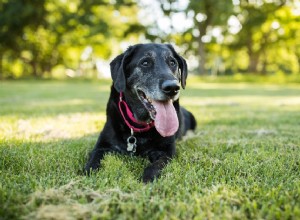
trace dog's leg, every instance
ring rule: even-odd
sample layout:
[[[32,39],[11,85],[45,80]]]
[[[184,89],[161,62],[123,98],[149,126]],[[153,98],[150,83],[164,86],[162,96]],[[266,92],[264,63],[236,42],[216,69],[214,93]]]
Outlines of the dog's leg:
[[[101,160],[102,160],[105,154],[114,152],[118,152],[118,149],[114,148],[112,144],[109,141],[109,137],[113,137],[113,134],[111,130],[108,130],[112,127],[106,124],[104,128],[100,134],[95,145],[93,150],[90,152],[88,160],[84,168],[84,172],[88,175],[93,171],[99,169]]]
[[[181,111],[183,117],[184,129],[184,133],[185,135],[186,131],[191,130],[195,130],[197,125],[194,115],[190,112],[184,108],[182,107],[180,107],[180,111]]]
[[[162,170],[168,163],[171,159],[172,155],[168,156],[165,152],[154,152],[149,155],[149,157],[151,164],[147,167],[145,169],[143,175],[143,182],[145,183],[154,181],[154,179],[158,178],[160,175]]]
[[[85,173],[88,175],[93,171],[97,170],[100,166],[100,161],[103,159],[104,155],[113,151],[109,148],[100,148],[96,146],[91,153],[88,161],[84,169]]]

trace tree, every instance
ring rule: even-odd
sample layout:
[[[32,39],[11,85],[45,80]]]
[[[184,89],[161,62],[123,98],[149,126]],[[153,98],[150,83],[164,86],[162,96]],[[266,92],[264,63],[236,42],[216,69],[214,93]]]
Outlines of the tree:
[[[192,20],[193,25],[179,32],[175,33],[176,31],[176,27],[171,28],[173,29],[173,33],[165,33],[163,34],[159,33],[160,36],[154,36],[150,34],[147,36],[151,38],[149,39],[154,39],[158,37],[170,41],[174,41],[186,48],[186,50],[191,52],[197,57],[199,65],[198,66],[198,72],[201,74],[205,74],[207,71],[207,58],[208,44],[213,43],[213,41],[219,41],[219,39],[212,39],[220,36],[213,36],[214,29],[218,29],[220,32],[224,31],[227,24],[227,21],[232,12],[232,1],[204,0],[190,0],[187,6],[183,8],[179,6],[178,1],[174,0],[158,0],[160,7],[166,17],[171,19],[177,15],[175,14],[180,14],[185,13],[187,20]],[[184,19],[180,25],[184,27]]]
[[[74,69],[78,68],[80,57],[80,52],[89,45],[95,49],[96,53],[104,58],[108,58],[115,49],[116,41],[138,35],[139,31],[143,30],[143,26],[139,25],[135,15],[138,9],[133,1],[129,0],[119,0],[109,5],[106,0],[71,1],[49,0],[38,1],[34,0],[13,0],[3,2],[0,6],[0,38],[1,42],[0,51],[0,55],[1,63],[5,62],[6,72],[6,76],[16,77],[17,72],[21,75],[32,75],[35,77],[43,77],[46,73],[51,74],[52,68],[58,65],[63,65]],[[16,66],[20,68],[16,72]],[[0,74],[4,72],[2,67]]]
[[[193,18],[195,24],[193,29],[189,30],[189,32],[194,32],[192,42],[197,42],[198,47],[196,51],[199,62],[199,71],[201,75],[207,71],[205,67],[206,63],[206,59],[207,49],[205,45],[211,41],[208,35],[208,31],[212,30],[215,27],[223,27],[227,25],[227,21],[229,17],[232,12],[232,3],[229,1],[207,0],[198,1],[196,0],[191,0],[187,9],[187,12],[191,11],[195,12]]]
[[[45,22],[45,19],[44,19],[46,12],[44,5],[45,1],[43,0],[38,1],[20,0],[9,0],[0,2],[0,56],[0,79],[3,78],[3,59],[5,52],[9,51],[11,56],[16,56],[22,52],[21,46],[16,42],[22,43],[23,39],[23,34],[26,27],[30,29],[34,29]]]
[[[163,30],[159,30],[159,24],[153,32],[154,25],[150,25],[147,36],[151,39],[159,39],[174,42],[186,51],[186,55],[194,55],[198,60],[199,66],[197,72],[202,74],[210,69],[212,73],[221,66],[225,66],[228,73],[239,71],[254,73],[262,73],[275,72],[279,70],[287,73],[296,71],[300,69],[299,60],[299,33],[300,28],[299,21],[299,9],[293,1],[281,0],[239,0],[225,1],[203,0],[199,1],[195,0],[190,0],[186,6],[180,6],[177,0],[157,0],[164,15],[163,20],[169,19],[170,27],[167,31]],[[174,24],[174,16],[185,13],[185,18]],[[175,26],[181,26],[181,31]]]
[[[236,49],[246,48],[249,59],[248,72],[254,73],[258,73],[258,66],[261,56],[266,54],[267,47],[272,43],[272,35],[275,30],[272,27],[268,21],[274,21],[274,13],[287,3],[285,0],[275,1],[268,3],[261,3],[253,1],[244,0],[235,8],[237,8],[235,16],[238,18],[243,28],[235,35],[235,40],[230,46]],[[265,71],[266,63],[264,63],[261,71]]]

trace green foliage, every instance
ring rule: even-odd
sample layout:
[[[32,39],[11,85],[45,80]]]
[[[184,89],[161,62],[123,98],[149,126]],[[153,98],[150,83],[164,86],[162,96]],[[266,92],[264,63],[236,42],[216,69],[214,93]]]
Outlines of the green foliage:
[[[88,82],[73,81],[69,82],[43,81],[11,81],[1,82],[0,93],[0,215],[2,219],[204,219],[300,219],[299,198],[300,189],[299,170],[300,152],[299,131],[299,119],[300,91],[299,86],[289,85],[277,85],[200,83],[200,79],[195,77],[189,81],[187,89],[182,92],[181,103],[194,113],[198,122],[196,134],[179,142],[177,146],[177,155],[164,171],[160,179],[151,184],[143,185],[140,180],[143,169],[149,162],[143,158],[115,155],[107,155],[99,172],[87,177],[81,172],[89,152],[92,148],[105,121],[105,106],[109,93],[110,81]]]
[[[103,59],[107,59],[114,50],[120,49],[115,43],[121,39],[124,40],[131,38],[131,31],[136,31],[135,36],[141,29],[134,14],[136,14],[137,8],[131,1],[119,1],[113,4],[103,0],[93,1],[72,1],[71,3],[57,0],[53,1],[33,1],[14,1],[4,2],[1,8],[0,26],[1,30],[0,39],[5,43],[0,45],[0,78],[10,77],[15,78],[21,76],[32,75],[36,77],[41,77],[51,74],[54,67],[58,65],[62,65],[75,70],[79,69],[80,63],[82,61],[80,57],[83,51],[87,46],[91,46],[94,54]],[[13,68],[16,63],[20,64],[17,71]],[[14,15],[19,14],[18,11],[22,12],[20,17]]]
[[[296,46],[296,48],[298,43],[294,38],[291,33],[295,31],[285,30],[291,28],[295,25],[299,27],[300,23],[299,17],[293,12],[293,8],[286,5],[285,1],[275,1],[258,6],[258,5],[244,1],[241,4],[236,16],[239,17],[242,27],[241,31],[237,33],[235,41],[229,46],[233,48],[246,48],[249,59],[249,65],[247,70],[250,72],[260,72],[264,73],[271,72],[273,73],[281,70],[287,73],[298,73],[300,67],[298,62],[295,58],[295,52],[290,50],[291,45]]]
[[[67,72],[79,76],[94,76],[100,60],[109,60],[128,44],[143,43],[148,40],[162,42],[175,43],[191,64],[190,71],[197,74],[216,75],[230,74],[240,72],[245,72],[263,75],[283,73],[288,74],[299,74],[300,70],[300,12],[299,5],[294,1],[277,0],[251,1],[242,0],[238,1],[196,0],[185,1],[167,0],[157,0],[147,4],[152,7],[144,19],[139,13],[143,8],[144,1],[122,0],[112,1],[104,0],[88,1],[32,0],[8,1],[0,1],[0,78],[17,78],[33,76],[37,78],[49,78],[55,76],[65,76]],[[165,29],[156,20],[161,19],[171,26]],[[92,48],[87,58],[83,55],[85,50]],[[147,20],[151,15],[156,16],[152,23]],[[159,10],[160,5],[161,11],[152,11]]]
[[[2,1],[0,4],[0,11],[1,9],[0,17],[0,40],[1,44],[0,47],[1,51],[10,48],[16,50],[18,49],[18,45],[16,43],[17,40],[22,40],[22,36],[24,32],[25,27],[35,28],[45,22],[44,18],[46,11],[44,7],[45,1],[41,0],[42,1],[36,1],[14,0],[8,1]]]
[[[45,24],[45,17],[46,11],[44,5],[45,1],[23,1],[14,0],[10,1],[4,1],[0,3],[0,67],[0,79],[8,76],[11,74],[6,72],[6,68],[13,72],[18,76],[23,75],[23,70],[22,59],[16,59],[17,57],[21,58],[20,55],[22,51],[22,47],[25,47],[24,41],[25,36],[24,35],[25,29],[33,30],[40,26]]]
[[[259,74],[272,74],[280,72],[284,72],[288,74],[300,72],[299,51],[299,42],[298,38],[300,33],[299,7],[293,1],[289,2],[281,0],[265,1],[195,1],[191,0],[186,8],[177,9],[173,1],[163,1],[162,8],[166,16],[184,12],[188,17],[192,17],[193,21],[193,26],[182,33],[172,33],[164,37],[160,35],[160,38],[171,41],[180,46],[186,51],[186,55],[198,60],[198,67],[194,72],[198,74],[203,73],[215,75],[237,72],[245,72]],[[170,2],[170,6],[165,8],[166,2]]]

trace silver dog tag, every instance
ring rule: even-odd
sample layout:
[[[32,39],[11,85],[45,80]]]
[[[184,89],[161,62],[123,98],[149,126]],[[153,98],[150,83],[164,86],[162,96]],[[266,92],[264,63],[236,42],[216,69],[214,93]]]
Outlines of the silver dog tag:
[[[134,136],[130,136],[127,140],[127,151],[132,151],[130,152],[135,153],[136,151],[136,141],[137,141],[135,137]]]

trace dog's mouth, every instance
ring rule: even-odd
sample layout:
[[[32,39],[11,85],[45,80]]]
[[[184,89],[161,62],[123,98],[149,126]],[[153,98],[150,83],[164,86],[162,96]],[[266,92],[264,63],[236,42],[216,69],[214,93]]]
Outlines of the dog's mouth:
[[[147,110],[152,120],[155,120],[156,114],[156,110],[153,104],[152,105],[153,101],[154,100],[152,100],[146,96],[144,92],[143,91],[138,89],[137,92],[139,98],[143,104],[144,106]]]
[[[179,123],[176,111],[174,107],[173,102],[171,99],[164,101],[154,100],[146,96],[146,95],[142,90],[138,89],[137,92],[139,98],[148,112],[152,120],[154,120],[155,127],[156,129],[163,137],[170,136],[174,135],[176,131],[177,131],[179,127]]]

